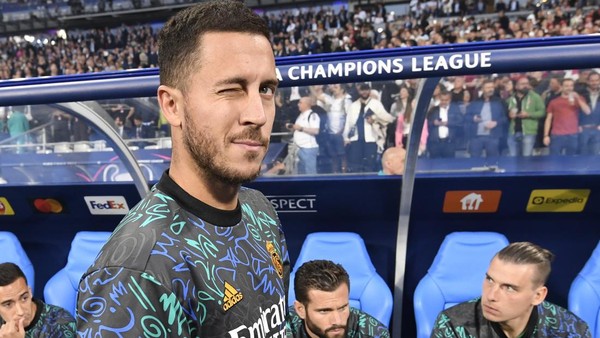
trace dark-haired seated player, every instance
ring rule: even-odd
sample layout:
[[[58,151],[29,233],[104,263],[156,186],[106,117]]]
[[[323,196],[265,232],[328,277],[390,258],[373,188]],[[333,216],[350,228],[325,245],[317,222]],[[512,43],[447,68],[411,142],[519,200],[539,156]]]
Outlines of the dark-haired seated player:
[[[287,338],[325,338],[344,337],[377,338],[390,337],[387,327],[371,316],[357,309],[350,307],[349,302],[349,290],[350,284],[349,275],[341,265],[327,260],[315,260],[304,263],[297,271],[294,282],[294,288],[296,299],[287,319]]]
[[[586,323],[564,308],[544,300],[548,291],[545,283],[550,273],[553,254],[549,251],[529,242],[517,242],[509,245],[497,253],[491,262],[483,282],[483,290],[481,298],[459,304],[441,312],[437,319],[431,336],[436,338],[463,337],[489,338],[494,337],[522,338],[563,337],[584,337],[591,338],[591,334]]]
[[[23,272],[18,266],[13,263],[1,263],[0,268],[0,338],[27,337],[42,337],[46,338],[59,337],[74,337],[76,328],[75,320],[67,311],[59,307],[47,304],[40,300],[32,298],[32,293],[31,289],[28,285],[26,278]]]

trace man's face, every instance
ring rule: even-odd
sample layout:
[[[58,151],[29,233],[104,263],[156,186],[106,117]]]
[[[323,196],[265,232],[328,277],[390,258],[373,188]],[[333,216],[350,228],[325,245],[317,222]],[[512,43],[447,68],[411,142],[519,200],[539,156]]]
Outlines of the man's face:
[[[529,80],[526,78],[522,78],[518,80],[515,86],[515,88],[518,92],[519,91],[529,90]]]
[[[533,306],[540,304],[545,298],[547,291],[546,286],[534,285],[534,278],[537,271],[535,265],[529,264],[516,264],[504,262],[496,257],[495,257],[490,264],[483,283],[483,290],[481,299],[483,315],[487,320],[510,326],[515,328],[526,325],[531,313]]]
[[[564,94],[568,94],[574,91],[574,81],[570,80],[566,80],[562,82],[562,91]]]
[[[486,82],[483,86],[482,88],[482,92],[484,97],[489,98],[493,96],[495,88],[494,89],[494,84],[490,82]]]
[[[315,338],[329,338],[346,337],[347,324],[350,313],[349,300],[349,292],[347,284],[342,284],[337,289],[332,292],[328,292],[316,290],[309,290],[308,295],[309,300],[306,306],[296,300],[294,304],[297,313],[304,321],[306,330],[310,337]]]
[[[451,96],[449,94],[443,93],[445,94],[440,95],[440,101],[439,106],[442,108],[448,108],[450,104],[451,100]]]
[[[300,112],[304,112],[309,110],[311,107],[310,99],[306,97],[303,97],[299,99],[298,104],[298,108]]]
[[[199,171],[205,173],[211,179],[230,184],[240,184],[254,179],[259,173],[261,163],[266,153],[275,114],[274,94],[277,84],[274,58],[269,41],[263,36],[243,33],[221,32],[214,32],[203,35],[201,43],[200,62],[195,73],[191,74],[182,104],[184,114],[181,126],[181,136],[183,144]]]
[[[359,88],[359,92],[360,98],[363,100],[368,100],[371,94],[371,90],[368,88],[361,88],[360,90]]]
[[[591,74],[588,78],[588,88],[592,91],[597,91],[599,88],[600,90],[600,74]]]
[[[559,80],[555,78],[552,78],[549,83],[549,89],[555,92],[559,90],[561,86]]]
[[[16,325],[21,318],[23,318],[23,327],[27,327],[33,320],[35,313],[34,304],[32,300],[32,294],[31,290],[26,283],[24,278],[19,278],[10,284],[5,286],[0,286],[0,317],[7,323],[12,322]]]

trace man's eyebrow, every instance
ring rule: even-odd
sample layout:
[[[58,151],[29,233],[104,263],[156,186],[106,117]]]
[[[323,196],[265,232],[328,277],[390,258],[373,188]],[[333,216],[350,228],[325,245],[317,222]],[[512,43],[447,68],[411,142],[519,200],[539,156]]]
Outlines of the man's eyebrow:
[[[499,285],[503,286],[510,287],[516,290],[520,288],[516,285],[511,284],[509,283],[503,283]],[[487,273],[485,273],[486,277],[486,279],[488,279],[495,280]]]
[[[248,83],[248,82],[245,78],[239,77],[230,77],[232,78],[227,78],[216,82],[215,86],[221,86],[225,85],[238,84],[242,86],[242,87],[246,87]]]
[[[271,79],[269,80],[264,81],[260,84],[263,86],[269,86],[278,87],[279,85],[279,80],[277,79]]]
[[[333,308],[329,307],[324,307],[326,308],[317,308],[314,310],[319,311],[333,311]]]

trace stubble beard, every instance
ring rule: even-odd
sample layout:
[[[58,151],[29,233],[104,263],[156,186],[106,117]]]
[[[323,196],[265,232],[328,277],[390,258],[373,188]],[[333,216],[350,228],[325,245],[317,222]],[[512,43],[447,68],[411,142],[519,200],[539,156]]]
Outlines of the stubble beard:
[[[232,167],[227,163],[227,159],[223,158],[224,153],[220,153],[215,140],[209,138],[192,120],[189,116],[189,112],[187,110],[184,114],[186,128],[182,132],[184,145],[194,161],[199,172],[205,175],[208,180],[212,181],[216,181],[226,185],[237,186],[251,181],[257,178],[260,173],[260,165],[255,172],[248,174],[239,171]],[[249,162],[253,161],[260,156],[258,152],[246,152],[243,157]],[[257,129],[248,129],[244,132],[244,136],[250,134],[252,139],[256,139],[257,135],[260,137],[260,131]]]

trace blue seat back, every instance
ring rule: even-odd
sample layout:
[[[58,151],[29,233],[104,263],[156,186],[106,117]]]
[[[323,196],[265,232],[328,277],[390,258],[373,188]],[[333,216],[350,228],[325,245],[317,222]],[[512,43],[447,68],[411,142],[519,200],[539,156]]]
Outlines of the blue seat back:
[[[342,265],[348,273],[350,278],[350,305],[371,315],[385,325],[389,326],[393,305],[393,298],[389,287],[376,271],[367,251],[364,241],[358,234],[347,232],[318,232],[307,235],[290,276],[290,286],[288,295],[289,304],[292,305],[295,299],[294,286],[295,271],[305,262],[318,259],[326,259]]]
[[[429,338],[438,314],[443,310],[462,302],[481,296],[483,281],[491,260],[497,252],[509,244],[508,240],[504,235],[493,232],[455,232],[446,236],[440,247],[428,272],[419,282],[414,294],[414,308],[418,338]]]
[[[595,249],[590,257],[571,285],[568,298],[568,302],[569,310],[573,312],[587,323],[589,327],[593,337],[600,337],[600,240]]]
[[[112,232],[85,231],[77,233],[72,241],[66,266],[49,279],[44,288],[44,296],[47,303],[62,307],[75,316],[77,294],[80,280],[82,276],[93,263],[99,252],[110,236]]]
[[[35,278],[34,267],[22,246],[19,240],[12,232],[0,231],[0,263],[8,262],[13,263],[20,267],[26,277],[29,286],[34,292]]]

